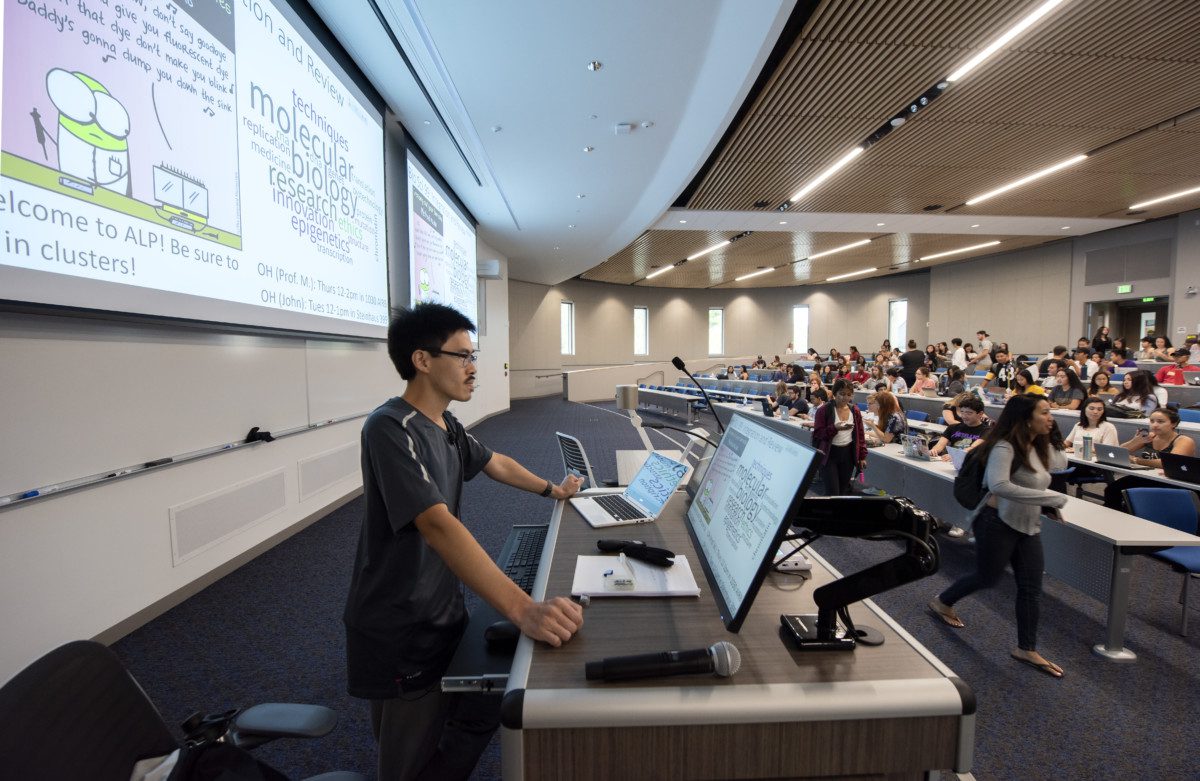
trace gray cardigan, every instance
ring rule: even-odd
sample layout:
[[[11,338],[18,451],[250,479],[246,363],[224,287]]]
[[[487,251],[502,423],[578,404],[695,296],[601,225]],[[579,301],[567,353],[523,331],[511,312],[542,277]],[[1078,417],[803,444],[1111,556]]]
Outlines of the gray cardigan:
[[[990,496],[995,496],[999,518],[1016,531],[1029,535],[1040,532],[1042,506],[1062,508],[1068,499],[1065,494],[1047,490],[1051,482],[1050,471],[1059,471],[1067,468],[1068,462],[1064,452],[1051,447],[1049,470],[1033,450],[1029,453],[1026,464],[1012,474],[1014,450],[1010,443],[1001,440],[994,446],[989,454],[986,466],[985,481]],[[988,502],[985,498],[972,514],[973,519]]]

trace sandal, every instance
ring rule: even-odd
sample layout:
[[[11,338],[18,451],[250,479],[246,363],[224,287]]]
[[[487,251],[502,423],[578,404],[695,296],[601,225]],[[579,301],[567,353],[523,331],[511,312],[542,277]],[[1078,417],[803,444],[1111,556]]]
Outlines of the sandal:
[[[1047,661],[1041,662],[1037,662],[1022,656],[1013,653],[1009,656],[1017,661],[1032,667],[1037,670],[1055,679],[1061,679],[1064,674],[1063,670],[1052,662]]]
[[[942,605],[936,598],[929,602],[927,606],[933,615],[938,618],[947,625],[954,628],[964,628],[966,624],[954,613],[952,609]]]

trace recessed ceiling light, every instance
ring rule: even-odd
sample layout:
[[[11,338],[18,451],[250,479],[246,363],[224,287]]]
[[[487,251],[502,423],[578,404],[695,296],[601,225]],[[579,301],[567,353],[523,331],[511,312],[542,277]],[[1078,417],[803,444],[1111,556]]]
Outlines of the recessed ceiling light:
[[[555,246],[554,248],[555,250],[559,250],[560,248],[559,246]]]
[[[794,194],[789,200],[796,203],[853,160],[865,150],[860,146],[856,146],[827,168]]]
[[[831,277],[830,277],[825,281],[830,282],[837,281],[843,279],[873,272],[878,270],[876,266],[871,268],[865,268],[852,272]]]
[[[1027,29],[1056,7],[1061,4],[1064,0],[1048,0],[1023,18],[957,69],[945,78],[946,82],[954,82],[962,78],[986,59]]]
[[[1069,230],[1070,228],[1070,226],[1062,226],[1061,230]]]
[[[789,223],[786,221],[779,221],[778,225],[786,225]]]
[[[651,128],[655,125],[653,121],[641,121],[641,127],[645,129]]]
[[[688,261],[694,260],[718,249],[730,244],[730,240],[726,240],[701,251],[693,255],[687,257]]]
[[[590,146],[587,146],[583,147],[583,152],[588,153],[594,151],[594,147]]]
[[[586,198],[586,194],[584,194],[580,193],[582,194],[577,194],[576,198],[578,199],[582,199]]]
[[[973,228],[977,228],[980,227],[980,224],[973,224],[969,227]]]
[[[771,272],[775,270],[773,267],[768,267],[735,278],[735,282],[739,282]]]
[[[575,224],[569,224],[567,227],[570,229],[572,229],[576,227]]]
[[[431,125],[431,121],[427,119],[423,121],[423,124],[427,126],[430,125]]]
[[[498,133],[502,131],[502,126],[498,125],[494,125],[489,129],[494,133]]]
[[[1067,159],[1049,167],[1033,173],[966,201],[967,206],[973,205],[1058,171],[1064,168],[1074,165],[1087,159],[1087,154],[1080,154]]]
[[[1168,200],[1193,194],[1200,193],[1200,187],[1189,189],[1131,205],[1128,209],[1139,209]]]
[[[602,62],[595,60],[589,62],[586,66],[588,70],[593,72],[598,71],[603,67]]]
[[[887,224],[883,222],[878,222],[877,224],[876,222],[876,227],[883,227]]]
[[[971,251],[988,247],[995,246],[1001,243],[998,239],[987,242],[960,248],[930,255],[919,257],[917,261],[922,261],[934,259]]]
[[[811,260],[841,252],[870,243],[872,239],[863,239],[855,242],[818,253],[808,255],[806,259]]]
[[[651,279],[661,275],[673,269],[675,265],[667,265],[647,275],[644,279]]]

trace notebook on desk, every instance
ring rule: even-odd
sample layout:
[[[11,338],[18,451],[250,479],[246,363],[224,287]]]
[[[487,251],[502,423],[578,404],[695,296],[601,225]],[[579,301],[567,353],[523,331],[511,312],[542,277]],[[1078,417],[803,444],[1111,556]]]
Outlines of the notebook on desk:
[[[657,452],[652,452],[628,487],[620,494],[608,494],[571,498],[570,503],[585,519],[594,528],[649,522],[655,520],[666,505],[671,495],[688,473],[687,464],[668,458]]]

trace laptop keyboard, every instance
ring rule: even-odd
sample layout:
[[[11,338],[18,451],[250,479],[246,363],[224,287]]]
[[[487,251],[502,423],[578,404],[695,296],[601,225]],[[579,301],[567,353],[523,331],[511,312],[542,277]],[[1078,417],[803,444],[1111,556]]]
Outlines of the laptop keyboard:
[[[538,571],[541,557],[549,525],[519,525],[513,527],[497,560],[499,568],[527,593],[531,593]]]
[[[594,497],[595,501],[614,518],[620,520],[632,520],[646,517],[644,512],[631,503],[618,493]]]

